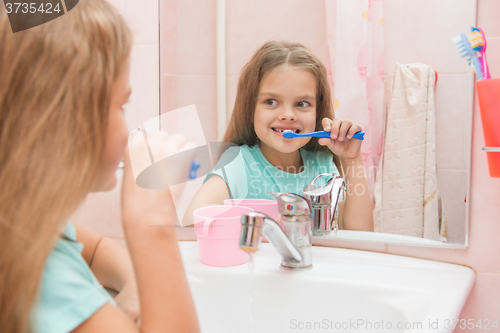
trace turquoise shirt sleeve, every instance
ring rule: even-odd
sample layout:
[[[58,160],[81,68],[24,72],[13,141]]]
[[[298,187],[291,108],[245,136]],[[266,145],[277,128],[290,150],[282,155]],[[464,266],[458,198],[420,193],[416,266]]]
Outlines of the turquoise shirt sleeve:
[[[99,283],[81,255],[83,244],[76,241],[76,230],[69,220],[63,232],[69,240],[61,238],[57,242],[45,265],[38,297],[31,309],[30,318],[34,332],[41,333],[57,333],[70,332],[90,317],[107,302],[116,304],[113,299]]]
[[[229,147],[222,155],[212,171],[208,173],[204,180],[204,184],[212,175],[216,175],[222,178],[228,186],[230,193],[230,198],[245,198],[248,192],[248,182],[244,156],[243,155],[243,151],[241,146]]]

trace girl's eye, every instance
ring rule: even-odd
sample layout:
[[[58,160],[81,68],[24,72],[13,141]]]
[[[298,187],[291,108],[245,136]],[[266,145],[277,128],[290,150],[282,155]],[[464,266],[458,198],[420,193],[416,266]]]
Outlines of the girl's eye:
[[[277,101],[273,99],[267,99],[265,102],[266,105],[271,106],[275,106],[277,105]]]
[[[310,106],[310,104],[309,103],[305,101],[300,101],[302,102],[298,102],[297,105],[298,107],[303,108]]]

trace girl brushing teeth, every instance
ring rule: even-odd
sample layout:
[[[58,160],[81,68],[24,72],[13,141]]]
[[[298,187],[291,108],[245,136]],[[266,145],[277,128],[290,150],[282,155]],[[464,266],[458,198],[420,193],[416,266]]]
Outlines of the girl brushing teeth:
[[[305,186],[318,174],[327,172],[345,176],[347,194],[344,201],[339,204],[339,228],[344,229],[373,231],[372,204],[367,186],[361,154],[361,141],[352,137],[356,132],[361,131],[360,125],[334,117],[330,88],[325,65],[302,44],[279,41],[271,41],[264,44],[244,67],[239,80],[234,109],[223,141],[236,144],[223,153],[216,166],[207,176],[204,183],[194,197],[184,217],[189,218],[195,209],[209,205],[222,204],[225,199],[262,198],[273,199],[269,192],[290,192],[301,194]],[[283,133],[286,129],[299,134],[322,130],[331,132],[330,138],[299,137],[292,139],[283,138]]]

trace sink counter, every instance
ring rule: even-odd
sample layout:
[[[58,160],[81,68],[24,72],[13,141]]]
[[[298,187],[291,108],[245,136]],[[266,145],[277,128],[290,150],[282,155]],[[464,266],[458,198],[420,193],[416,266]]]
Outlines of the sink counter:
[[[281,258],[271,244],[263,243],[254,255],[253,280],[249,272],[249,264],[230,267],[211,267],[199,263],[198,247],[196,242],[179,242],[187,276],[196,306],[202,332],[259,332],[414,332],[451,332],[472,287],[475,277],[474,271],[462,266],[400,256],[362,251],[314,246],[312,250],[313,268],[309,270],[295,271],[286,270],[280,267]]]

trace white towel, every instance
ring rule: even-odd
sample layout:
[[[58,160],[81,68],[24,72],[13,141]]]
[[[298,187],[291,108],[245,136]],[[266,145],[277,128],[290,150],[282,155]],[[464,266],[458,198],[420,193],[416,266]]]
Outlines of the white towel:
[[[418,63],[403,65],[396,63],[395,68],[391,73],[385,119],[384,147],[380,162],[375,185],[375,207],[374,211],[375,231],[379,232],[399,234],[429,239],[445,241],[446,231],[446,223],[443,212],[438,188],[435,150],[435,121],[434,96],[435,72],[430,66]]]

